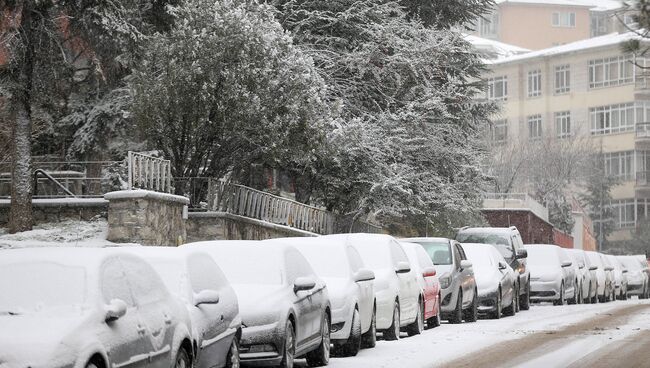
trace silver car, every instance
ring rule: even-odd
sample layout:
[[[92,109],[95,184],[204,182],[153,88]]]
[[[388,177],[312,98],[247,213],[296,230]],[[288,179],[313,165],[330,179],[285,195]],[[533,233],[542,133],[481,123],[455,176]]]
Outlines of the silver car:
[[[614,292],[613,274],[612,273],[613,267],[605,264],[603,255],[597,252],[591,251],[585,251],[591,263],[597,267],[596,273],[597,283],[597,300],[602,303],[608,301],[613,300]]]
[[[478,300],[477,287],[472,266],[459,242],[445,238],[408,238],[402,240],[422,245],[427,252],[436,268],[439,279],[441,291],[441,304],[442,318],[447,320],[451,323],[461,323],[463,319],[468,322],[475,322],[478,318]]]
[[[618,259],[615,255],[605,255],[606,260],[613,268],[615,287],[615,292],[614,299],[621,300],[627,300],[627,274],[628,270],[624,266]]]
[[[574,268],[578,276],[579,284],[579,292],[578,303],[588,303],[595,302],[597,295],[597,281],[596,274],[597,266],[591,264],[591,263],[584,250],[578,249],[565,249],[574,262]]]
[[[112,249],[60,248],[37,248],[0,251],[0,367],[58,368],[87,367],[99,368],[120,367],[189,367],[192,358],[191,322],[185,306],[169,293],[157,273],[141,258]]]
[[[526,245],[525,247],[528,252],[528,265],[531,276],[531,301],[552,301],[556,305],[562,305],[568,301],[575,305],[577,292],[576,278],[571,259],[563,249],[556,245],[538,244],[536,245]]]
[[[151,265],[158,273],[170,292],[181,300],[190,314],[192,327],[191,333],[195,351],[194,368],[230,367],[239,365],[239,338],[241,334],[241,322],[236,294],[218,266],[208,254],[191,248],[174,248],[170,247],[139,246],[120,248],[141,257]]]
[[[303,255],[293,246],[268,242],[246,241],[211,241],[188,244],[184,246],[200,249],[211,255],[225,274],[237,294],[242,322],[242,332],[240,350],[241,362],[246,365],[293,367],[295,358],[306,357],[309,366],[318,366],[327,365],[329,361],[330,344],[331,308],[325,282],[319,278]]]
[[[648,292],[648,276],[644,269],[647,268],[647,263],[644,255],[642,262],[638,256],[618,256],[618,258],[628,271],[627,276],[628,281],[627,290],[628,295],[637,295],[641,299],[647,298]]]

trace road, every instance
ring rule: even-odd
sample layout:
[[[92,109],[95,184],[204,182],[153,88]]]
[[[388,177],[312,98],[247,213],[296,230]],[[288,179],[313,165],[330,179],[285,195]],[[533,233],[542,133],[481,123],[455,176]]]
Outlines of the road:
[[[476,323],[466,323],[459,325],[444,324],[440,327],[425,331],[422,335],[403,338],[396,342],[380,341],[375,349],[363,350],[354,358],[333,358],[330,363],[331,368],[439,368],[483,367],[524,368],[584,367],[595,368],[616,367],[621,368],[650,367],[650,301],[632,300],[593,305],[554,306],[548,305],[534,306],[528,311],[522,311],[515,316],[494,320],[480,320]]]

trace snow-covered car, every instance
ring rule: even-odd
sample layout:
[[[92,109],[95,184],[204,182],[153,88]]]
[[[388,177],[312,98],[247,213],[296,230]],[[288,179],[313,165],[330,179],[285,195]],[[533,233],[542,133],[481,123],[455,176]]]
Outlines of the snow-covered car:
[[[613,267],[614,278],[615,288],[614,286],[615,292],[614,298],[618,300],[627,300],[627,274],[628,270],[624,266],[618,259],[615,255],[604,255],[609,265]]]
[[[326,283],[332,307],[331,339],[333,343],[335,355],[355,356],[362,347],[374,347],[376,342],[375,296],[373,281],[375,279],[374,272],[366,268],[358,251],[351,245],[341,240],[327,239],[320,237],[296,237],[268,240],[268,242],[279,242],[292,245],[302,253],[312,266],[316,272]]]
[[[517,296],[515,287],[518,275],[514,271],[507,263],[501,254],[495,247],[488,244],[481,244],[463,243],[461,245],[467,257],[472,263],[477,286],[479,304],[478,309],[479,313],[486,315],[490,318],[499,319],[502,315],[511,316],[515,315]]]
[[[382,234],[346,234],[328,235],[321,238],[341,240],[355,247],[360,254],[365,265],[375,273],[376,324],[377,330],[383,333],[384,340],[398,340],[402,326],[412,335],[419,328],[417,319],[422,297],[419,286],[409,263],[408,258],[396,239],[391,236]]]
[[[521,235],[515,226],[505,228],[491,227],[461,228],[456,235],[456,240],[462,243],[470,243],[489,244],[495,246],[514,271],[519,274],[516,287],[519,297],[516,309],[528,310],[530,301],[530,275],[529,270],[526,264],[527,260],[527,255]]]
[[[612,267],[605,265],[603,255],[594,251],[585,251],[592,265],[596,265],[597,288],[598,292],[597,300],[602,303],[613,299],[614,292],[613,287]]]
[[[239,337],[241,333],[241,322],[236,294],[219,267],[207,253],[190,248],[176,248],[168,247],[141,246],[120,248],[123,250],[141,257],[155,269],[170,292],[181,300],[188,310],[191,320],[193,345],[195,349],[194,356],[194,368],[230,367],[239,365]]]
[[[426,322],[428,328],[439,327],[441,318],[440,303],[440,285],[435,267],[428,254],[420,244],[402,241],[400,242],[408,257],[411,265],[421,289],[424,299],[422,322]]]
[[[574,303],[577,293],[575,272],[572,267],[572,261],[564,250],[556,245],[540,244],[534,245],[526,245],[525,247],[528,252],[528,265],[531,275],[531,300],[536,301],[552,301],[556,305],[562,305],[567,301]]]
[[[331,310],[328,293],[325,282],[319,278],[305,257],[293,246],[268,242],[248,241],[208,241],[188,244],[183,246],[199,249],[211,255],[226,276],[237,295],[242,323],[242,332],[240,342],[240,358],[243,365],[268,365],[286,368],[293,367],[295,358],[306,357],[309,366],[323,366],[329,363]]]
[[[597,278],[596,274],[597,266],[591,264],[591,263],[584,250],[579,249],[565,249],[573,261],[576,272],[580,284],[578,302],[581,303],[589,303],[596,300],[597,295]]]
[[[441,310],[442,318],[447,320],[451,323],[460,323],[464,320],[468,322],[475,322],[478,318],[478,302],[476,284],[471,262],[467,258],[461,246],[457,241],[445,238],[408,238],[403,240],[421,245],[430,257],[437,271],[441,290]]]
[[[644,299],[648,297],[648,277],[643,266],[648,264],[645,261],[641,262],[637,256],[617,256],[618,259],[624,266],[628,270],[627,275],[627,291],[628,295],[637,295],[640,299]]]
[[[0,367],[60,368],[65,367],[85,368],[134,367],[189,367],[192,359],[192,347],[189,315],[184,305],[171,295],[153,268],[140,258],[115,249],[60,248],[3,249],[0,259]]]

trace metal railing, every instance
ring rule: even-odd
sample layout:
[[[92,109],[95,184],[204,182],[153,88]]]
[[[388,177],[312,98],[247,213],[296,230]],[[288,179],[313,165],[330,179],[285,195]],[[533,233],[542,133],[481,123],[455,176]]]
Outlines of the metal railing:
[[[208,210],[224,212],[257,219],[277,224],[289,226],[295,228],[320,234],[330,234],[334,232],[335,216],[328,211],[285,198],[244,186],[215,179],[210,179],[208,193]]]
[[[171,161],[157,158],[140,153],[129,151],[127,159],[128,169],[128,189],[143,189],[168,193],[172,193]]]
[[[548,221],[549,217],[549,213],[547,208],[526,193],[484,193],[483,198],[484,198],[483,205],[484,208],[504,208],[502,209],[515,208],[528,209],[541,218]]]
[[[650,122],[643,122],[641,123],[637,123],[636,126],[636,137],[639,138],[650,138]]]
[[[639,186],[648,186],[649,184],[648,179],[650,175],[650,172],[645,171],[641,171],[636,173],[636,185]]]

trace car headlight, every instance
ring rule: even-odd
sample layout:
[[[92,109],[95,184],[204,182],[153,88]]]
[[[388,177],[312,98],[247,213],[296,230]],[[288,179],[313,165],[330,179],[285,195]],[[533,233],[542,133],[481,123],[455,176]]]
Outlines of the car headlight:
[[[440,287],[444,289],[449,287],[451,283],[451,279],[450,275],[447,274],[439,278],[440,286]]]

